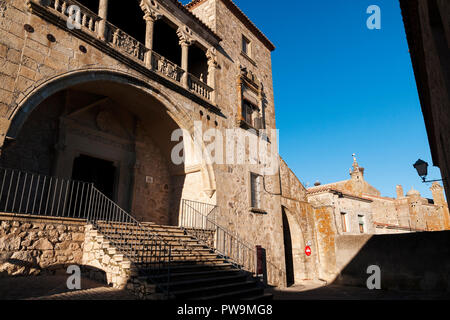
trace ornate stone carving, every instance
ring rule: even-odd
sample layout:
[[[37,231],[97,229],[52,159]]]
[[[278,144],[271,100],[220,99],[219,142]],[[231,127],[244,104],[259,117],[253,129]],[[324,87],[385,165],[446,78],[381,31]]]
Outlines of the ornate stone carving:
[[[154,54],[153,53],[152,58],[153,59],[152,64],[153,68],[157,71],[170,78],[173,79],[178,82],[180,81],[184,71],[182,70],[177,66],[168,60],[161,56]]]
[[[159,12],[159,4],[152,0],[148,1],[142,0],[140,4],[141,9],[144,11],[144,20],[150,20],[155,21],[163,17],[163,16],[164,15]]]
[[[4,0],[0,0],[0,17],[4,17],[5,15],[5,13],[7,9],[6,1]]]
[[[255,84],[256,84],[257,87],[260,87],[262,83],[261,82],[255,74],[249,70],[244,66],[240,65],[239,69],[240,71],[241,76]]]
[[[206,53],[206,56],[208,60],[208,66],[211,67],[217,68],[218,66],[217,56],[217,52],[216,48],[212,47],[208,49]]]
[[[112,36],[112,42],[115,46],[138,59],[143,61],[145,54],[146,50],[144,46],[136,40],[129,36],[125,33],[119,29],[116,29]]]
[[[190,45],[194,43],[193,34],[192,30],[189,27],[185,26],[181,26],[183,27],[179,27],[177,31],[177,34],[180,40],[180,45]]]
[[[97,127],[102,131],[107,132],[111,132],[111,128],[110,126],[114,119],[113,115],[110,112],[106,111],[101,111],[97,114],[96,121]]]

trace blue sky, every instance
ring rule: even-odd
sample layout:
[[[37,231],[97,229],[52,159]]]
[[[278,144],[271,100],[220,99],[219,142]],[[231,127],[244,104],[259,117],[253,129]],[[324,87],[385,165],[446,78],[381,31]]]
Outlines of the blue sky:
[[[359,164],[366,168],[365,179],[381,191],[382,195],[395,196],[395,184],[402,184],[406,193],[412,186],[426,197],[431,197],[430,184],[423,184],[412,165],[419,157],[430,163],[429,178],[438,179],[440,175],[439,169],[432,167],[431,156],[416,87],[398,0],[347,0],[285,1],[281,3],[270,0],[235,0],[235,2],[277,47],[272,56],[277,126],[280,130],[280,153],[303,183],[312,186],[317,180],[324,184],[349,178],[348,173],[352,163],[352,154],[356,152]],[[378,5],[381,9],[381,30],[370,30],[365,26],[369,15],[365,10],[371,5]]]

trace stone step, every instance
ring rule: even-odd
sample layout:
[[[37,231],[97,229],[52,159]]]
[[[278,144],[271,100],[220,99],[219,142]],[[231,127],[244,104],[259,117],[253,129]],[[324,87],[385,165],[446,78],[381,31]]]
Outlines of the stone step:
[[[247,277],[244,273],[229,276],[209,277],[205,277],[180,281],[174,281],[172,278],[170,282],[161,283],[165,287],[169,287],[171,291],[184,290],[182,289],[189,288],[191,289],[207,287],[213,284],[218,285],[222,285],[236,283],[242,283],[246,281]]]
[[[141,226],[130,224],[113,223],[109,224],[100,222],[97,230],[88,231],[96,241],[112,255],[114,260],[120,262],[125,268],[133,268],[133,274],[145,283],[154,284],[158,283],[162,288],[169,288],[172,296],[183,299],[219,299],[239,297],[249,299],[267,299],[271,297],[265,295],[264,291],[250,273],[240,270],[196,239],[186,233],[180,228],[145,223]],[[172,247],[169,265],[168,245]],[[132,266],[129,260],[134,261]]]
[[[174,265],[186,263],[195,264],[218,264],[223,263],[224,260],[219,258],[199,257],[192,257],[181,256],[177,257],[171,257],[170,263]],[[128,256],[128,258],[137,263],[144,263],[148,265],[156,265],[162,263],[169,263],[169,257],[158,257],[157,259],[154,257],[138,257]],[[117,259],[116,261],[122,261]]]
[[[226,269],[222,270],[218,269],[219,270],[202,271],[190,272],[186,272],[170,273],[170,279],[171,281],[194,280],[198,278],[209,277],[225,277],[233,275],[241,274],[242,273],[247,274],[247,273],[237,269]],[[168,274],[161,274],[163,275],[153,276],[152,279],[156,280],[162,283],[167,282]]]
[[[186,260],[194,260],[203,261],[218,260],[222,261],[223,259],[217,256],[212,254],[208,255],[194,254],[172,254],[171,257],[173,261]],[[124,251],[120,251],[123,252],[128,257],[132,259],[133,258],[145,259],[149,260],[151,259],[156,260],[154,259],[158,257],[161,258],[168,259],[168,255],[165,255],[163,258],[160,254],[150,255],[151,254],[145,255],[137,253],[133,253]]]
[[[118,238],[130,240],[146,240],[153,239],[176,240],[184,240],[182,239],[191,240],[195,240],[192,236],[181,234],[177,234],[159,235],[159,237],[156,236],[149,233],[142,234],[126,233],[120,233],[103,231],[102,235],[96,236],[99,237],[106,236],[109,238]]]
[[[226,300],[233,299],[233,300],[249,298],[260,297],[264,294],[264,289],[256,286],[256,283],[255,286],[244,289],[243,288],[239,288],[236,290],[231,291],[225,290],[222,292],[211,295],[205,296],[196,297],[192,297],[191,300]]]
[[[168,247],[164,246],[160,247],[159,246],[155,247],[150,245],[142,245],[138,244],[134,245],[127,242],[120,242],[122,243],[115,242],[111,242],[111,246],[118,249],[127,251],[131,250],[143,253],[146,252],[164,252],[168,251]],[[206,255],[213,254],[217,255],[208,248],[201,247],[193,248],[177,247],[172,246],[171,250],[172,254],[201,254]]]
[[[211,271],[228,270],[235,270],[232,264],[225,262],[220,263],[208,265],[204,264],[190,264],[170,265],[170,273],[173,274],[185,273],[194,272]],[[150,269],[146,270],[146,269],[143,265],[139,273],[149,275],[158,276]],[[163,270],[160,270],[159,275],[167,275],[167,271]]]
[[[180,227],[174,226],[151,225],[143,224],[139,225],[116,222],[118,223],[110,223],[100,222],[98,223],[97,224],[97,228],[111,228],[122,229],[140,231],[145,230],[154,231],[161,230],[159,231],[180,232],[184,232]]]
[[[143,246],[150,247],[159,246],[168,248],[170,244],[173,249],[178,248],[176,249],[197,250],[211,250],[211,249],[202,244],[197,241],[191,241],[171,240],[171,241],[155,243],[154,241],[144,240],[129,240],[117,238],[107,238],[111,245],[117,246],[126,245],[135,247],[136,246]]]
[[[201,299],[205,297],[207,298],[213,295],[226,294],[230,292],[240,292],[252,289],[256,291],[261,291],[262,289],[258,288],[255,281],[241,281],[225,284],[215,285],[203,286],[195,288],[187,288],[189,289],[171,291],[171,294],[175,295],[178,298],[185,298],[192,299],[194,298]]]
[[[179,229],[175,230],[157,229],[152,229],[148,228],[142,229],[130,229],[124,228],[108,227],[104,226],[106,227],[99,227],[98,230],[102,232],[109,233],[114,233],[133,234],[140,235],[153,234],[162,236],[163,235],[185,235],[184,231]]]

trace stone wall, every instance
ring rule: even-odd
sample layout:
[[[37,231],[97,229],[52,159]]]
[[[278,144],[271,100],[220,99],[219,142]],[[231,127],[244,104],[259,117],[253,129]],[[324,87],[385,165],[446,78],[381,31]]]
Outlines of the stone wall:
[[[170,191],[171,187],[170,174],[168,168],[168,160],[164,158],[150,136],[142,126],[139,126],[137,132],[137,138],[139,142],[136,147],[136,159],[132,213],[138,220],[148,222],[153,222],[166,225],[170,224],[170,217],[169,213],[170,207]]]
[[[336,232],[333,208],[329,206],[322,206],[314,209],[314,220],[316,232],[316,241],[318,253],[318,258],[319,274],[320,278],[328,282],[333,280],[337,271],[336,268],[336,257],[335,244]]]
[[[276,128],[271,63],[271,52],[242,21],[232,14],[223,2],[218,1],[207,10],[208,23],[223,40],[222,47],[217,48],[217,61],[215,94],[218,112],[215,107],[167,80],[161,80],[134,59],[128,57],[124,51],[105,47],[85,35],[80,38],[76,33],[42,19],[28,10],[25,1],[11,0],[0,22],[0,141],[7,135],[10,123],[16,114],[21,117],[27,114],[26,108],[34,107],[33,103],[43,97],[54,94],[55,87],[59,90],[76,85],[87,87],[85,82],[110,81],[122,87],[133,87],[144,96],[148,96],[158,102],[159,113],[174,120],[176,124],[192,133],[193,120],[204,120],[205,129],[214,127],[219,129],[236,128],[239,98],[236,82],[240,73],[241,65],[256,75],[263,85],[266,127],[270,129]],[[263,246],[267,251],[267,256],[279,269],[284,270],[283,228],[278,174],[264,177],[264,189],[261,196],[265,214],[250,211],[249,198],[250,172],[262,173],[263,165],[244,164],[214,165],[210,172],[202,168],[197,172],[190,173],[180,179],[186,183],[184,193],[197,196],[193,199],[220,205],[220,224],[250,243]],[[148,195],[154,194],[160,196],[155,203],[155,208],[150,217],[161,223],[175,223],[177,213],[170,213],[168,221],[161,218],[167,209],[166,184],[172,190],[177,188],[172,181],[165,182],[167,176],[163,169],[160,174],[161,180],[152,185],[140,185],[138,191],[142,204],[136,210],[141,218],[146,218],[142,211],[154,205]],[[252,41],[251,59],[242,55],[242,34]],[[273,283],[283,283],[285,279],[277,272],[272,272]],[[145,175],[154,173],[145,171],[138,179],[141,184]],[[148,108],[143,114],[152,119],[153,115]],[[32,26],[34,32],[26,31],[25,24]],[[270,137],[271,141],[276,141],[276,137]],[[137,101],[130,100],[130,106]],[[144,158],[149,155],[141,153]]]
[[[118,252],[118,250],[112,246],[110,244],[101,234],[90,225],[87,225],[85,229],[85,243],[83,251],[82,262],[83,265],[94,267],[105,271],[107,283],[112,285],[113,287],[122,289],[126,287],[127,283],[131,276],[132,269],[131,268],[131,262]]]
[[[319,249],[316,240],[316,232],[314,222],[314,207],[306,201],[306,190],[299,180],[288,166],[285,161],[281,159],[280,164],[280,175],[282,195],[281,200],[289,228],[290,236],[292,244],[292,253],[294,273],[294,281],[298,282],[305,279],[317,279],[319,276],[318,263],[318,255]],[[312,253],[309,257],[305,253],[305,249],[308,244],[311,248]],[[288,233],[288,230],[283,231]]]
[[[365,287],[368,278],[367,269],[370,265],[376,265],[380,267],[381,273],[381,289],[402,290],[450,291],[450,232],[445,230],[440,232],[428,232],[367,236],[337,236],[336,241],[336,265],[340,273],[335,282],[340,284]]]
[[[36,112],[32,112],[27,122],[27,124],[20,133],[16,141],[2,152],[0,160],[3,167],[12,168],[29,171],[47,175],[51,175],[55,162],[56,149],[55,148],[58,138],[58,129],[59,123],[58,118],[63,110],[60,107],[64,105],[64,94],[57,94],[44,101]]]
[[[444,0],[431,1],[419,0],[415,1],[401,0],[400,3],[413,66],[423,114],[427,130],[428,138],[434,165],[440,167],[442,177],[450,177],[450,134],[448,129],[450,125],[450,59],[448,53],[448,49],[450,41],[450,28],[448,28],[450,20],[450,6],[448,1]],[[448,180],[444,184],[448,199],[450,195],[450,186]]]
[[[126,289],[142,299],[160,299],[165,298],[160,294],[156,293],[156,286],[145,281],[137,278],[137,269],[133,264],[90,225],[86,225],[85,221],[77,219],[44,217],[36,217],[21,215],[14,215],[2,213],[0,217],[0,277],[13,276],[31,276],[59,274],[67,274],[67,268],[71,265],[79,266],[83,276],[96,280],[120,289]]]
[[[0,275],[17,276],[35,275],[58,272],[65,272],[68,265],[81,265],[83,253],[84,235],[85,226],[83,221],[71,219],[41,218],[4,214],[0,214]]]

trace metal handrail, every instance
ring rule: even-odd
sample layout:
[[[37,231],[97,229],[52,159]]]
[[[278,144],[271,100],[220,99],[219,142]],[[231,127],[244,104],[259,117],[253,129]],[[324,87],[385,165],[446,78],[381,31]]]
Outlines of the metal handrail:
[[[195,201],[183,199],[181,208],[180,227],[186,232],[195,237],[214,250],[222,257],[231,261],[234,266],[240,269],[244,269],[256,275],[257,274],[256,257],[256,245],[251,245],[217,223],[215,217],[219,207]],[[266,267],[270,267],[278,271],[286,279],[286,274],[284,270],[268,259],[265,260]],[[206,231],[215,231],[214,246],[208,240],[208,236],[203,234]],[[212,211],[198,210],[194,205],[201,208],[205,208],[210,207]],[[213,213],[214,219],[209,218]]]
[[[8,213],[83,219],[97,228],[109,242],[117,248],[125,257],[138,266],[154,274],[160,274],[167,271],[167,284],[155,283],[164,292],[168,294],[170,282],[170,267],[172,255],[172,245],[167,242],[157,233],[147,228],[100,191],[91,183],[33,173],[25,171],[0,167],[0,211]]]
[[[192,205],[197,202],[183,199],[181,211],[180,226],[184,231],[192,235],[218,253],[218,255],[230,261],[235,267],[249,271],[254,274],[256,274],[256,250],[251,247],[238,237],[219,225],[208,216],[213,213],[211,212],[218,210],[218,206],[213,206],[212,210],[206,214],[201,212]],[[206,239],[201,236],[202,230],[209,231],[215,231],[214,246],[207,242]]]

